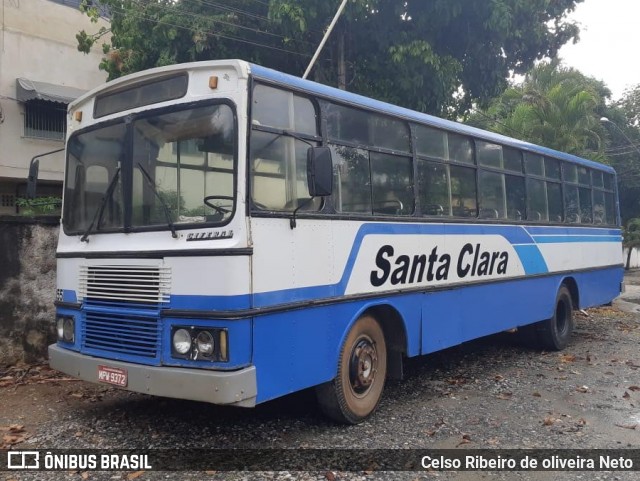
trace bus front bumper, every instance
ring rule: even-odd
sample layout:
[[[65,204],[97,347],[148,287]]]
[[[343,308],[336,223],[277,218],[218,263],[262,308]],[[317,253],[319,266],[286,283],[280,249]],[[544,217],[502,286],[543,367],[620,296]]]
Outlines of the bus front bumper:
[[[141,365],[108,359],[96,358],[58,347],[56,344],[48,346],[49,360],[51,368],[80,379],[91,382],[101,383],[98,378],[99,365],[127,371],[127,385],[118,387],[131,391],[165,397],[192,400],[224,405],[232,405],[242,407],[254,407],[256,403],[257,390],[256,371],[254,366],[230,372]]]

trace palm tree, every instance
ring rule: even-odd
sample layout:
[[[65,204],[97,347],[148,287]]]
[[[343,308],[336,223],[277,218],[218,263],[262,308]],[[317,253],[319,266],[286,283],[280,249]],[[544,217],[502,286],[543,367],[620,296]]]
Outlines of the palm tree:
[[[490,130],[555,149],[600,161],[605,160],[604,151],[604,143],[605,133],[599,119],[605,106],[605,98],[611,94],[601,82],[586,77],[576,70],[563,67],[556,62],[540,64],[527,74],[522,84],[513,86],[491,104],[488,110],[473,117],[472,122]]]

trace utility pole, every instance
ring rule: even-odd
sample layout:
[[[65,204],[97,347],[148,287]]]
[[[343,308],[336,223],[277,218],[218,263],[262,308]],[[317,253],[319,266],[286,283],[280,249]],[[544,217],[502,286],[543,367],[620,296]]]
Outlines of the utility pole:
[[[339,32],[338,41],[338,58],[337,62],[338,62],[337,68],[338,72],[338,88],[342,90],[346,90],[346,76],[345,53],[345,32]]]
[[[348,0],[343,0],[327,30],[316,51],[307,68],[302,77],[304,79],[306,79],[318,57],[342,12],[344,9]],[[344,69],[344,36],[342,36],[342,46],[340,54],[342,57],[341,61],[339,58],[339,70],[341,69],[340,64],[342,64],[342,69]],[[346,74],[345,76],[345,81],[346,79]],[[346,88],[346,81],[345,83]]]

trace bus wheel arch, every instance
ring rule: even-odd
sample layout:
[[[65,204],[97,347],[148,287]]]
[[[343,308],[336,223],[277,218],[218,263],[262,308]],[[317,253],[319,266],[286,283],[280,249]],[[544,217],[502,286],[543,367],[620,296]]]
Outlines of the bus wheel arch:
[[[403,318],[399,312],[392,306],[388,304],[381,304],[369,308],[366,312],[370,314],[377,319],[383,329],[387,348],[387,378],[394,380],[401,380],[403,376],[403,358],[408,349],[406,326]]]
[[[382,396],[387,376],[388,348],[395,349],[402,336],[394,335],[393,325],[394,321],[380,316],[389,312],[379,306],[363,311],[351,325],[342,343],[337,364],[337,374],[333,380],[316,387],[316,394],[320,408],[327,416],[340,423],[355,424],[362,422],[375,412]]]
[[[542,348],[549,350],[558,351],[564,349],[568,344],[571,338],[574,328],[574,318],[573,314],[575,303],[575,298],[571,288],[571,283],[563,282],[560,286],[557,293],[552,316],[548,319],[540,322],[537,334],[539,342]],[[573,286],[575,289],[575,280]]]
[[[561,286],[563,285],[566,286],[570,293],[573,304],[573,309],[575,310],[579,309],[580,303],[578,286],[575,278],[571,277],[567,277],[563,279]]]

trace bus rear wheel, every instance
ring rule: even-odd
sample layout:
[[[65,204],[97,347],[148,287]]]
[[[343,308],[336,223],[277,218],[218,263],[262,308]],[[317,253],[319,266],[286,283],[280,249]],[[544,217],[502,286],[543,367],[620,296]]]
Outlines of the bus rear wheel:
[[[329,417],[338,422],[349,424],[356,424],[362,422],[374,412],[381,398],[385,382],[387,369],[387,353],[383,330],[377,320],[371,316],[365,315],[358,319],[349,332],[341,350],[336,378],[332,381],[316,387],[317,397],[321,410]]]
[[[558,351],[564,349],[569,343],[574,328],[573,309],[572,297],[569,290],[564,284],[559,289],[556,299],[554,313],[551,318],[541,322],[537,330],[538,341],[543,349]]]

